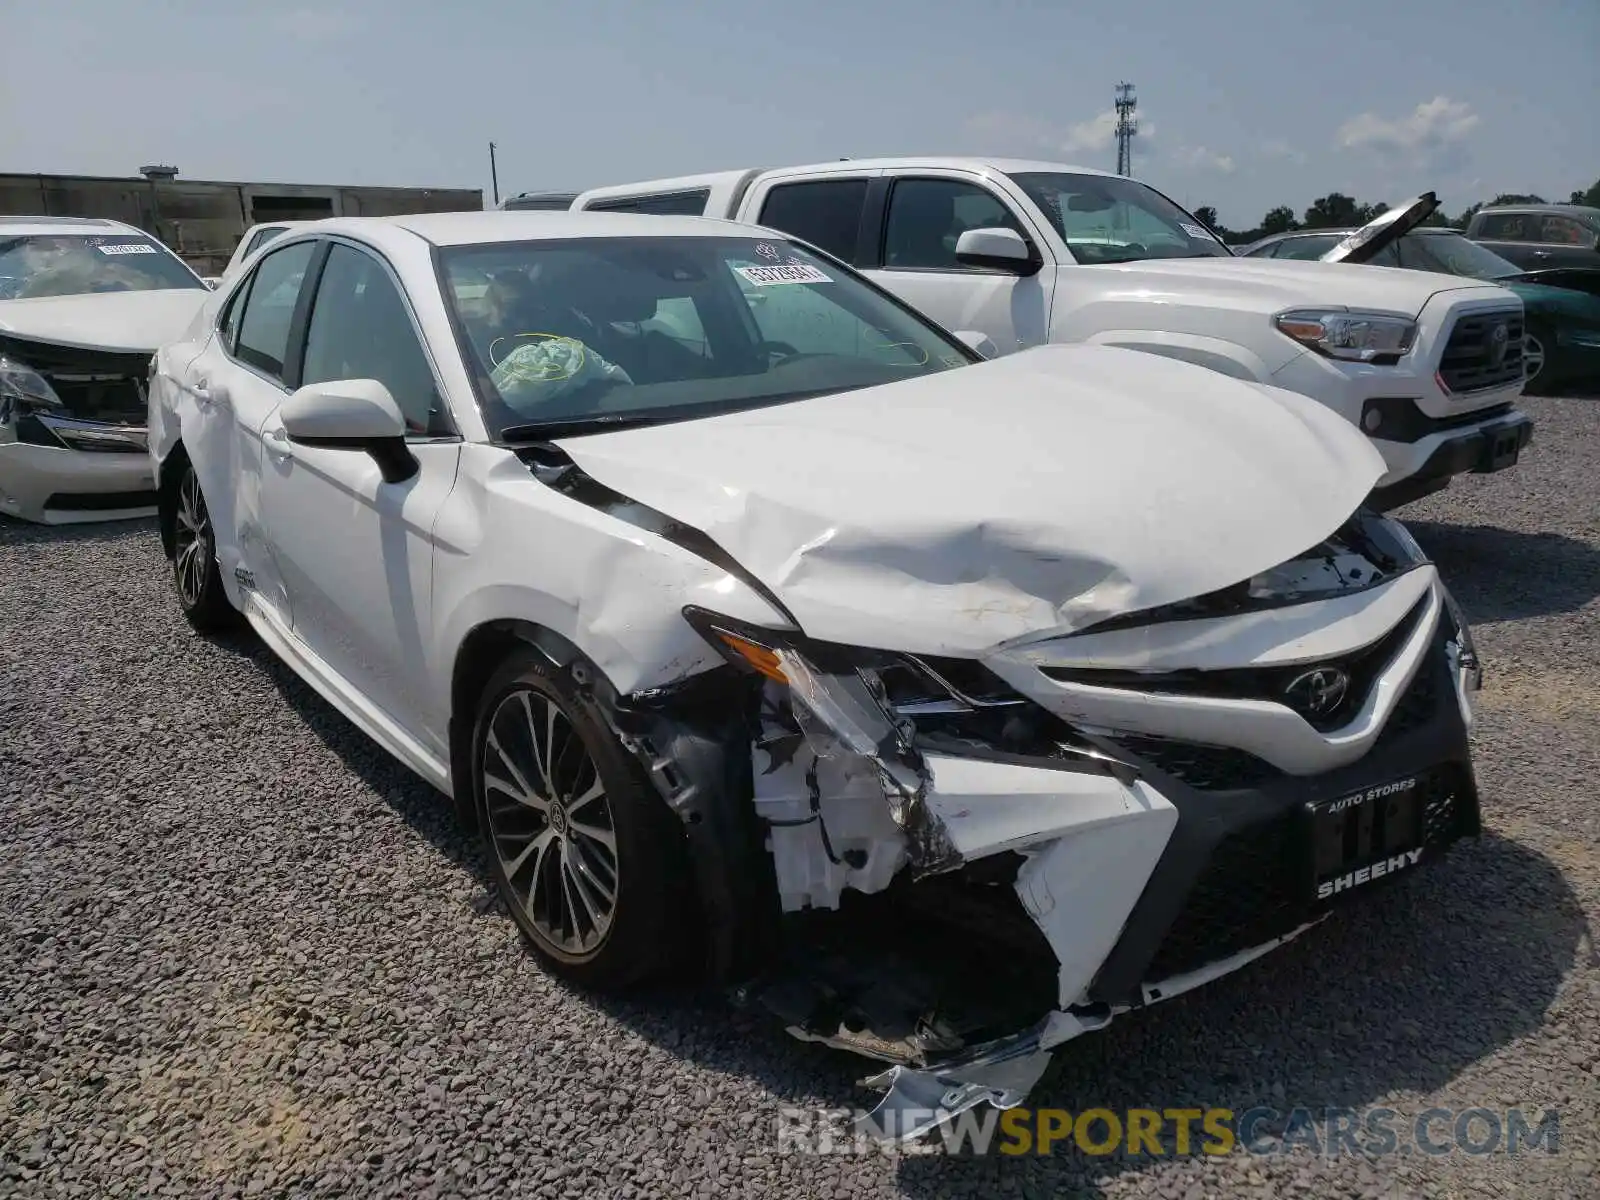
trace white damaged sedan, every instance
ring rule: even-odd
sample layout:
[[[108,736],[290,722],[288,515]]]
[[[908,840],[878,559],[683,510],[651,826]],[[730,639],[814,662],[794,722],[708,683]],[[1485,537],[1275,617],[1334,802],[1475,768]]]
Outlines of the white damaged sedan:
[[[496,212],[327,221],[286,232],[225,288],[213,317],[157,356],[149,419],[163,534],[183,611],[202,630],[242,617],[301,677],[477,824],[502,899],[550,969],[584,985],[620,988],[690,960],[797,1033],[886,1061],[879,1128],[903,1137],[974,1103],[1020,1104],[1058,1045],[1113,1018],[1224,974],[1310,927],[1343,902],[1409,876],[1480,825],[1467,735],[1479,673],[1468,630],[1434,568],[1399,523],[1360,508],[1385,465],[1360,432],[1306,398],[1138,352],[1057,345],[990,361],[805,243],[741,225],[686,218]]]

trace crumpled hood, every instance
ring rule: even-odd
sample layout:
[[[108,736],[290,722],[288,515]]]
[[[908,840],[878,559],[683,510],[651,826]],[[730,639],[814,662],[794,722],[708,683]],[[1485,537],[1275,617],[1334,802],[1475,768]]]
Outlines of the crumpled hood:
[[[1238,582],[1310,548],[1348,519],[1386,468],[1366,438],[1330,411],[1294,393],[1231,379],[1194,365],[1134,351],[1079,345],[1050,345],[918,379],[743,413],[561,440],[561,449],[598,482],[705,532],[783,600],[808,634],[829,641],[930,654],[974,656],[1014,638],[1075,630],[1110,616],[1177,601]]]
[[[114,292],[0,301],[0,332],[64,346],[132,353],[154,353],[161,345],[180,339],[205,301],[214,294],[206,288]]]
[[[1270,315],[1290,308],[1323,305],[1391,312],[1410,317],[1418,316],[1431,297],[1445,291],[1484,286],[1483,282],[1449,275],[1416,271],[1373,272],[1360,265],[1238,257],[1208,257],[1192,259],[1156,259],[1126,264],[1065,267],[1067,272],[1115,273],[1125,278],[1129,291],[1143,302],[1160,301],[1166,293],[1179,303],[1194,304],[1199,297],[1209,296],[1217,306]]]

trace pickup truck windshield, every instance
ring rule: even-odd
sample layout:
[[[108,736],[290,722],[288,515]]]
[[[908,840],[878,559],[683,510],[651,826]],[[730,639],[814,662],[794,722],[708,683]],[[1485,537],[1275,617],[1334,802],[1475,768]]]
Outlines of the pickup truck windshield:
[[[0,299],[21,299],[122,291],[142,291],[186,288],[203,289],[205,285],[184,263],[163,246],[138,234],[115,233],[95,236],[67,235],[0,237]]]
[[[1123,177],[1034,171],[1010,176],[1050,221],[1080,264],[1107,264],[1170,258],[1231,257],[1231,253],[1192,215],[1147,186]]]
[[[491,435],[508,442],[703,416],[878,385],[961,367],[980,360],[976,354],[849,272],[776,235],[769,238],[719,237],[586,238],[460,246],[440,251],[442,285]]]

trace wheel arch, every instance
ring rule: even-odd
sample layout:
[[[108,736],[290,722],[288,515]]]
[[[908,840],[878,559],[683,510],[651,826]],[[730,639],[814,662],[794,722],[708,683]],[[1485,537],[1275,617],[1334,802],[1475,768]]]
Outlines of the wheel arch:
[[[472,740],[479,698],[508,655],[530,647],[555,668],[571,672],[664,805],[679,818],[704,927],[707,965],[713,978],[724,981],[745,976],[776,943],[776,924],[781,915],[772,861],[754,808],[752,748],[760,682],[727,666],[691,676],[675,686],[633,696],[620,694],[602,669],[564,634],[528,619],[492,619],[473,627],[462,641],[452,664],[447,732],[452,790],[456,811],[466,829],[478,829],[472,774]]]
[[[159,533],[164,554],[170,562],[175,551],[176,508],[177,492],[183,469],[189,464],[189,456],[182,440],[178,439],[173,442],[165,455],[160,461],[157,477],[157,513]]]

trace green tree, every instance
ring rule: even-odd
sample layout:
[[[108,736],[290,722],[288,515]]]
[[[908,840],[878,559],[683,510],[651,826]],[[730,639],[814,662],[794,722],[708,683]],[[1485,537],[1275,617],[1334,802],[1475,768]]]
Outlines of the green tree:
[[[1232,235],[1231,231],[1221,224],[1215,208],[1204,204],[1194,210],[1195,217],[1208,229],[1225,240]]]
[[[1259,236],[1263,237],[1292,231],[1300,228],[1300,223],[1296,220],[1293,210],[1286,206],[1280,205],[1267,211],[1260,225]]]
[[[1359,205],[1353,198],[1338,191],[1317,199],[1304,211],[1303,226],[1308,229],[1333,228],[1362,225],[1366,222],[1359,218],[1365,206]]]

